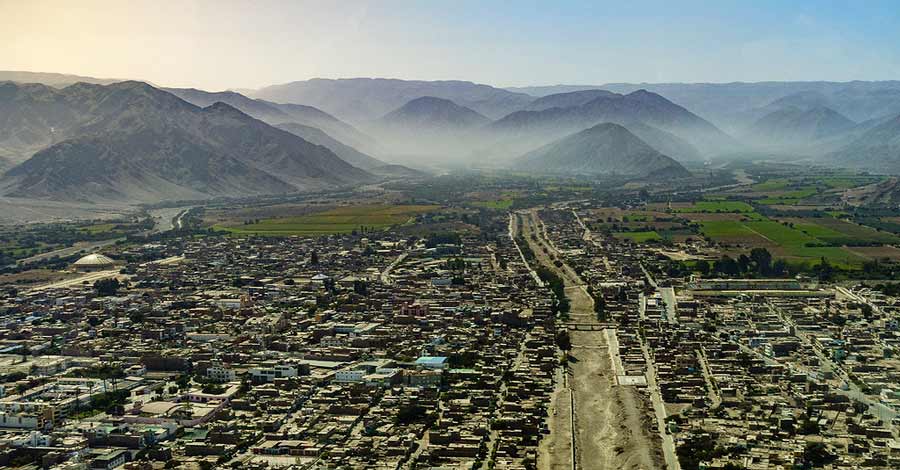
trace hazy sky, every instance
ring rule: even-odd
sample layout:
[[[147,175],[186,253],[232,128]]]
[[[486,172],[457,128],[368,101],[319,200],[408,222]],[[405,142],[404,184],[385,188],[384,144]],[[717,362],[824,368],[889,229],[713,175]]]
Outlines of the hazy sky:
[[[68,1],[0,0],[0,69],[71,73],[101,77],[142,79],[163,85],[217,89],[261,86],[316,77],[388,77],[414,79],[462,79],[502,86],[546,84],[600,84],[610,82],[713,82],[783,80],[851,80],[900,79],[900,3],[894,1],[664,1],[432,1],[298,1],[74,0]]]

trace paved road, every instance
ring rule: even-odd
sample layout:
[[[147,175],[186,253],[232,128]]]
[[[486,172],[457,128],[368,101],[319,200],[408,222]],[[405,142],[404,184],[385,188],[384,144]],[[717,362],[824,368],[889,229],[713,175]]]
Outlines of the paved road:
[[[543,286],[543,282],[525,257],[516,239],[518,232],[518,227],[519,213],[510,213],[509,216],[510,217],[508,229],[509,235],[519,254],[522,261],[528,268],[537,285]]]
[[[106,246],[111,245],[124,238],[114,238],[116,239],[100,240],[102,241],[80,243],[73,246],[59,249],[22,259],[17,262],[19,264],[26,264],[57,256],[63,257],[75,254],[83,250],[87,253],[90,253]]]
[[[64,288],[80,285],[85,282],[90,284],[98,280],[117,276],[119,274],[119,270],[109,270],[105,271],[100,271],[92,273],[88,273],[81,276],[35,287],[31,290],[35,291]]]
[[[406,259],[409,255],[409,251],[406,251],[398,256],[395,260],[390,263],[380,275],[381,282],[384,284],[392,284],[393,280],[390,274],[392,270]]]
[[[665,306],[666,315],[666,319],[669,323],[676,324],[678,323],[677,314],[677,301],[674,288],[670,287],[662,287],[658,289]]]
[[[641,263],[640,265],[642,270],[651,286],[655,288],[659,293],[665,306],[665,310],[666,320],[670,323],[677,323],[677,301],[674,288],[670,287],[660,287],[652,276]]]

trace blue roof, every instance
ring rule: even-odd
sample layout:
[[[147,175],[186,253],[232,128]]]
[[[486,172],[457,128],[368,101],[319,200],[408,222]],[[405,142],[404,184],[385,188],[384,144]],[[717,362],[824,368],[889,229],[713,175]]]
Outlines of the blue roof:
[[[447,361],[447,357],[423,356],[416,360],[416,364],[441,364]]]

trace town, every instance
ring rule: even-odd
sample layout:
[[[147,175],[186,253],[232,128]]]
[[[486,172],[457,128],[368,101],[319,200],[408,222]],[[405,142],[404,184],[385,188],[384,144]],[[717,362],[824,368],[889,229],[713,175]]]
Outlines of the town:
[[[9,468],[344,468],[441,469],[666,468],[670,469],[895,468],[900,464],[898,440],[900,304],[896,298],[860,284],[831,282],[807,275],[729,277],[707,266],[708,275],[678,268],[671,260],[702,259],[717,248],[702,236],[660,245],[611,234],[604,226],[615,222],[603,202],[585,199],[529,207],[481,211],[478,233],[448,231],[414,235],[392,228],[317,236],[225,236],[200,232],[119,245],[107,255],[88,254],[66,267],[66,279],[32,286],[10,284],[0,289],[0,378],[0,464]],[[746,270],[772,273],[772,254],[756,249],[743,263]]]

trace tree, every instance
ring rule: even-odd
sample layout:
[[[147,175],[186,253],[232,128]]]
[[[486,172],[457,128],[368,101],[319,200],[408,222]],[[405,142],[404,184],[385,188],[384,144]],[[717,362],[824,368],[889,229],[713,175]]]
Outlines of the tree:
[[[837,456],[829,452],[825,444],[818,442],[814,442],[806,444],[800,463],[801,468],[807,469],[814,468],[818,468],[836,460]]]
[[[738,267],[740,273],[744,273],[749,271],[751,261],[749,257],[745,254],[741,254],[737,260]]]
[[[771,271],[770,275],[784,275],[788,273],[788,265],[786,261],[782,259],[778,259],[772,264]]]
[[[359,295],[363,296],[367,296],[367,283],[363,280],[354,280],[353,285],[354,292]]]
[[[604,297],[602,296],[594,296],[594,311],[596,315],[598,320],[601,320],[605,318],[605,307],[606,305]]]
[[[821,257],[819,265],[817,265],[816,269],[818,272],[818,276],[820,281],[829,281],[833,279],[834,273],[834,269],[825,257]]]
[[[556,343],[561,350],[566,351],[571,350],[571,341],[570,336],[568,330],[563,330],[558,332],[556,338]]]
[[[713,270],[718,273],[726,275],[735,276],[740,274],[738,263],[734,259],[727,255],[723,255],[720,259],[715,261],[713,266]]]
[[[311,252],[310,260],[310,264],[313,265],[318,265],[319,263],[319,259],[318,255],[316,251]]]
[[[93,286],[96,291],[98,296],[103,297],[108,296],[112,296],[116,295],[120,286],[118,279],[114,278],[110,279],[102,279],[95,281]]]
[[[709,274],[710,270],[710,266],[708,261],[704,260],[700,260],[695,263],[695,269],[703,275],[705,275]]]
[[[752,248],[749,258],[755,265],[757,272],[762,275],[769,275],[772,270],[772,254],[765,248]]]

